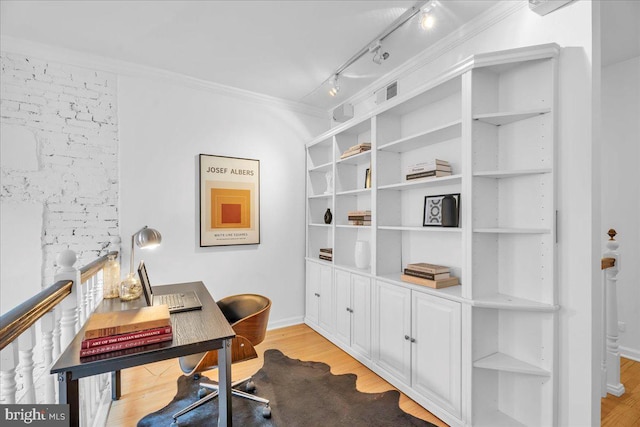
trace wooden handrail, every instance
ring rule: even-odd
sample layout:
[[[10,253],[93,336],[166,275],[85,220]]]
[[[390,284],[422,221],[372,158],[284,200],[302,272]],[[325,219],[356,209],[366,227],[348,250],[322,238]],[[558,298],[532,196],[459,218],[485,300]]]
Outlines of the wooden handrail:
[[[71,294],[73,283],[71,280],[62,280],[47,288],[27,300],[0,317],[0,351],[4,348],[21,334],[32,326],[39,319],[45,314],[51,310],[66,297]]]
[[[81,283],[85,283],[89,279],[99,272],[103,268],[106,263],[108,259],[109,255],[118,256],[118,251],[112,251],[88,264],[80,269],[81,277]]]
[[[603,270],[614,267],[615,265],[615,258],[606,257],[601,259],[601,269]],[[610,239],[608,240],[613,241],[614,241],[617,234],[617,233],[614,229],[610,229],[607,234],[609,235]]]
[[[34,324],[45,314],[51,310],[72,292],[73,280],[62,280],[43,290],[0,317],[0,351]],[[80,269],[81,277],[81,283],[85,283],[90,278],[97,274],[104,266],[108,259],[109,255],[117,255],[118,251],[112,251],[88,264]]]

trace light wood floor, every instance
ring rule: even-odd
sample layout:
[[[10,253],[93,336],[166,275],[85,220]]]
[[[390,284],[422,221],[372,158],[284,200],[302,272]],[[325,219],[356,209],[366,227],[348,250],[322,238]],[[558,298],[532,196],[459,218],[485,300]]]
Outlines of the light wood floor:
[[[305,360],[324,362],[331,366],[331,372],[335,374],[352,373],[358,375],[357,388],[363,392],[382,392],[393,388],[392,386],[337,347],[305,325],[295,326],[269,331],[264,342],[257,347],[259,358],[254,360],[233,365],[233,378],[237,379],[245,377],[258,371],[263,363],[262,355],[266,349],[277,348],[289,357]],[[177,379],[182,373],[176,360],[169,360],[122,371],[122,398],[112,404],[107,423],[108,426],[135,426],[140,418],[165,406],[175,396]],[[621,365],[621,379],[627,392],[619,398],[610,395],[602,400],[601,425],[605,427],[627,427],[640,426],[640,363],[623,358]],[[406,412],[440,426],[446,426],[446,424],[405,396],[401,394],[400,407]],[[206,374],[215,380],[215,371]]]
[[[352,373],[358,376],[356,386],[359,391],[374,393],[394,389],[391,385],[304,324],[290,327],[269,331],[264,342],[257,347],[259,358],[233,365],[232,374],[234,380],[246,377],[258,371],[263,365],[263,354],[266,349],[276,348],[289,357],[303,360],[323,362],[331,366],[331,373],[336,374]],[[119,401],[113,402],[107,421],[107,426],[135,426],[140,418],[165,406],[175,396],[177,379],[182,373],[175,359],[124,370],[122,372],[122,396]],[[437,425],[448,426],[402,393],[399,405],[406,412]],[[215,370],[205,374],[216,380]]]
[[[621,381],[625,388],[625,393],[620,397],[609,395],[605,398],[601,400],[601,427],[623,427],[640,426],[640,362],[636,362],[625,358],[621,358]]]

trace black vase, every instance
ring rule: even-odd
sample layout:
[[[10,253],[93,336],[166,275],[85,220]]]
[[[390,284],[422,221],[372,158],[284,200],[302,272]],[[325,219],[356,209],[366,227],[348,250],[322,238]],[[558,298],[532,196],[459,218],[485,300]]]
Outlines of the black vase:
[[[452,195],[447,195],[443,197],[442,202],[441,208],[442,212],[442,218],[441,222],[443,227],[458,227],[458,208],[455,197]]]
[[[333,217],[331,212],[329,208],[328,208],[325,213],[324,216],[324,220],[325,224],[330,224],[332,221],[332,217]]]

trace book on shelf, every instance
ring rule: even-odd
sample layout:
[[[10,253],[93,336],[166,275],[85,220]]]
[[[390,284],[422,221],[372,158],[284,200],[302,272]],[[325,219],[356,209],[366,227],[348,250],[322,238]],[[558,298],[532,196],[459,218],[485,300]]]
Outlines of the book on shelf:
[[[430,280],[437,280],[446,279],[451,277],[449,272],[445,273],[440,273],[436,274],[423,272],[424,271],[415,270],[408,268],[404,268],[404,274],[422,278]]]
[[[439,165],[435,166],[435,165],[431,167],[415,167],[407,168],[406,170],[406,174],[412,174],[433,171],[438,171],[451,172],[451,166],[447,166]]]
[[[434,274],[449,273],[450,271],[449,267],[438,265],[421,262],[422,263],[410,263],[405,267],[411,270]]]
[[[332,261],[332,256],[328,256],[321,254],[319,255],[319,259],[327,261]]]
[[[164,335],[172,333],[172,327],[172,325],[144,330],[137,332],[128,333],[92,339],[84,339],[81,344],[81,348],[85,349],[124,342],[143,338]]]
[[[145,337],[137,339],[110,344],[89,348],[82,348],[80,351],[80,357],[84,357],[99,354],[107,353],[115,351],[138,347],[146,345],[159,343],[172,340],[173,338],[172,333],[158,335]]]
[[[349,220],[349,225],[362,226],[370,226],[371,224],[371,220]]]
[[[332,254],[333,250],[333,248],[320,248],[319,250],[321,253]]]
[[[371,221],[371,217],[370,215],[356,216],[350,215],[352,216],[348,216],[348,220],[351,221]]]
[[[360,216],[371,215],[371,210],[358,210],[356,211],[348,211],[347,214],[349,216]]]
[[[138,309],[108,312],[93,313],[87,321],[85,325],[84,339],[98,338],[129,333],[155,328],[170,326],[170,317],[169,310],[167,305],[158,305],[138,308]]]
[[[342,153],[340,157],[342,159],[361,153],[367,151],[371,150],[371,144],[369,143],[362,143],[351,147]]]
[[[453,174],[449,171],[446,171],[435,170],[431,171],[423,172],[408,174],[406,176],[406,180],[411,180],[429,177],[438,177],[449,176]]]
[[[408,169],[432,169],[434,168],[443,166],[444,167],[450,167],[450,166],[449,162],[444,160],[438,159],[434,159],[429,161],[412,164],[408,166]]]
[[[429,287],[437,289],[458,285],[459,281],[457,277],[451,277],[446,279],[438,280],[431,280],[405,274],[401,274],[401,280],[406,282]]]
[[[357,144],[350,147],[345,151],[356,150],[362,148],[371,148],[371,143],[369,142],[364,142]]]

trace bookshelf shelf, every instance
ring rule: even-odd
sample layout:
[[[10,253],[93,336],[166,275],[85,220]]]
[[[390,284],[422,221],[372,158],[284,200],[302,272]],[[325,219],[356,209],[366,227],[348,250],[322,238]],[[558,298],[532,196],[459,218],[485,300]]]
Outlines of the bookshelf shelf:
[[[503,353],[497,352],[473,362],[473,367],[478,368],[509,372],[548,377],[550,376],[550,372],[537,366],[531,364],[515,358]]]
[[[457,174],[451,176],[432,178],[427,178],[410,181],[407,181],[395,184],[383,185],[379,186],[377,190],[394,190],[398,191],[418,189],[420,188],[429,187],[447,184],[459,184],[463,175]]]
[[[475,177],[493,178],[497,179],[506,178],[511,178],[531,175],[544,174],[548,174],[552,173],[552,169],[548,168],[542,169],[535,169],[515,171],[502,171],[498,170],[494,171],[488,171],[476,172],[472,175]]]
[[[370,194],[372,189],[368,188],[360,188],[362,189],[357,189],[345,191],[338,192],[337,191],[336,196],[346,196],[361,195]]]
[[[316,173],[325,173],[332,170],[333,166],[333,162],[329,162],[324,164],[323,164],[309,169],[309,172]]]
[[[473,117],[474,120],[479,121],[497,126],[507,125],[519,121],[524,120],[551,112],[551,108],[544,108],[528,111],[513,111],[484,114],[478,114]]]
[[[472,231],[475,233],[480,233],[503,234],[550,234],[552,230],[544,228],[476,228]]]
[[[341,159],[336,160],[336,164],[341,164],[358,165],[367,164],[371,162],[371,151],[370,150],[357,154]]]
[[[428,233],[432,232],[439,233],[461,233],[463,228],[455,227],[434,227],[412,226],[383,225],[379,225],[377,229],[384,230],[404,231],[411,232],[424,232]]]
[[[473,306],[477,307],[510,310],[517,310],[539,312],[554,312],[558,310],[560,306],[542,303],[535,301],[504,294],[495,294],[487,296],[475,298],[473,301]]]
[[[461,136],[462,120],[456,120],[450,123],[399,139],[380,146],[377,150],[401,153],[414,150],[428,145],[435,144],[457,138]]]
[[[310,195],[309,194],[308,199],[332,199],[330,198],[334,195],[332,194],[319,194],[315,195]]]
[[[371,226],[367,225],[358,225],[340,224],[336,224],[335,228],[350,229],[356,229],[354,230],[361,229],[371,229]]]
[[[309,223],[309,226],[313,227],[330,228],[331,228],[331,226],[330,224],[318,223]]]

